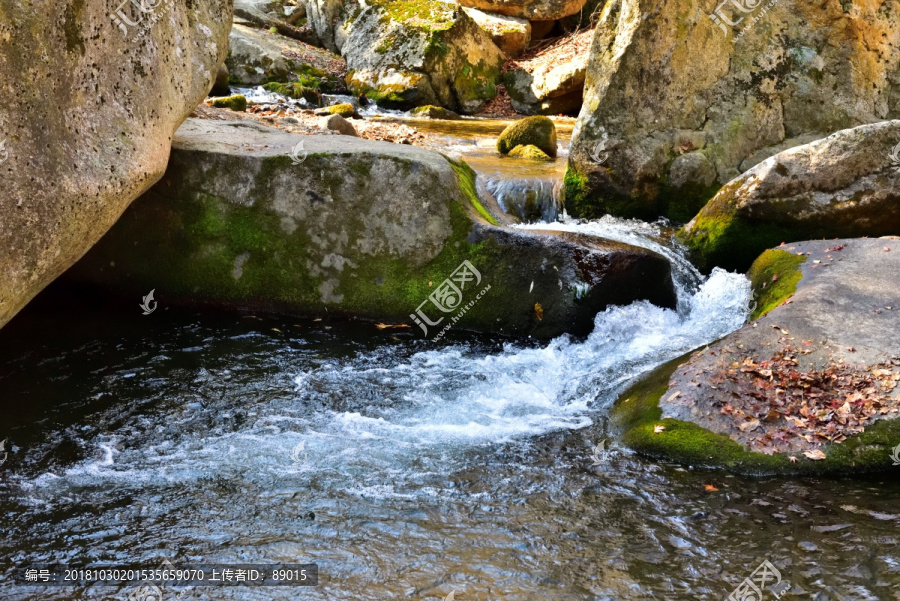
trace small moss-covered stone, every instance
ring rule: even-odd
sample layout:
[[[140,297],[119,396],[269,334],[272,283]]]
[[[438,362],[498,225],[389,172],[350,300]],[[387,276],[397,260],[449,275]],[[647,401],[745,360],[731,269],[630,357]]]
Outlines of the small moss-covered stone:
[[[344,118],[359,118],[360,116],[353,105],[349,103],[343,103],[324,107],[316,111],[316,115],[338,115]]]
[[[409,112],[416,117],[424,117],[432,119],[453,120],[457,120],[461,119],[461,116],[453,111],[445,108],[433,105],[426,105],[424,106],[416,107]]]
[[[502,154],[507,154],[517,146],[522,145],[526,146],[533,145],[550,157],[556,157],[557,151],[556,129],[554,123],[546,116],[532,116],[520,120],[507,127],[498,138],[497,149]]]
[[[510,157],[523,158],[541,160],[553,160],[546,153],[536,146],[532,145],[518,145],[508,153]]]
[[[806,256],[794,254],[780,249],[770,249],[761,254],[749,269],[748,276],[751,281],[756,305],[751,318],[756,319],[764,315],[782,303],[794,293],[798,283],[802,277],[800,265],[806,261]]]
[[[212,99],[212,106],[218,108],[226,108],[232,110],[241,112],[246,111],[247,105],[247,100],[243,95],[239,94],[226,97],[216,98]]]

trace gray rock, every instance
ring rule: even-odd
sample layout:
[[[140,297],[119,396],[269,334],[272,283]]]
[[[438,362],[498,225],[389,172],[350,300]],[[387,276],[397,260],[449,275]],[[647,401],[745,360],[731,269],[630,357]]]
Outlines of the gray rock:
[[[835,2],[824,5],[817,0],[755,4],[759,10],[743,16],[732,2],[720,6],[726,19],[742,22],[734,31],[710,18],[720,3],[674,0],[662,4],[656,0],[608,0],[601,13],[588,63],[584,105],[578,120],[571,149],[566,197],[569,213],[580,217],[607,213],[652,218],[664,214],[674,199],[664,197],[666,174],[685,132],[701,138],[698,148],[716,167],[719,187],[739,175],[743,161],[754,153],[811,135],[819,137],[854,126],[900,117],[900,21],[895,13]],[[589,152],[606,133],[614,150],[604,165],[592,163]]]
[[[573,234],[529,233],[490,225],[478,199],[472,195],[474,173],[439,154],[415,147],[342,136],[299,136],[246,121],[189,120],[177,131],[165,180],[142,197],[67,276],[129,294],[154,288],[169,302],[258,309],[291,313],[343,315],[411,324],[416,335],[421,335],[419,309],[436,326],[426,326],[432,339],[464,305],[469,307],[455,327],[528,336],[552,337],[566,331],[584,335],[591,330],[595,313],[609,304],[624,304],[643,297],[668,307],[675,304],[669,262],[654,253],[627,245]],[[463,285],[463,303],[445,313],[428,297],[467,260],[482,281]]]
[[[406,110],[423,105],[439,105],[461,113],[473,113],[496,95],[504,56],[484,30],[458,6],[435,0],[417,4],[418,13],[411,15],[375,4],[361,9],[345,22],[346,38],[341,48],[349,69],[347,84],[355,94],[364,94],[382,107]]]
[[[0,0],[3,40],[0,46],[0,88],[7,101],[0,104],[0,169],[3,183],[0,193],[0,327],[16,314],[34,295],[77,260],[110,228],[131,201],[155,183],[165,173],[172,133],[210,91],[219,64],[224,60],[231,21],[231,4],[223,0],[160,3],[152,13],[140,12],[132,2],[113,9],[134,25],[127,25],[121,16],[110,18],[111,3],[64,0],[50,4]]]
[[[226,61],[226,65],[232,78],[244,84],[255,85],[271,82],[290,82],[295,72],[306,72],[308,66],[299,57],[312,52],[320,53],[324,59],[341,59],[324,50],[303,45],[289,38],[252,27],[236,24],[232,28],[229,40],[229,48],[230,52]]]
[[[855,372],[891,382],[891,372],[900,373],[900,365],[888,366],[886,374],[872,376],[873,369],[900,356],[900,278],[900,241],[881,239],[845,239],[801,242],[778,247],[761,256],[751,273],[760,308],[777,305],[768,313],[699,352],[675,370],[659,403],[664,416],[687,421],[724,435],[757,451],[765,447],[757,441],[782,430],[790,430],[793,424],[779,415],[766,415],[770,407],[779,408],[774,387],[757,389],[756,398],[748,397],[736,384],[751,361],[755,366],[790,347],[799,374],[842,364]],[[871,440],[843,457],[840,465],[827,465],[827,469],[867,469],[890,466],[890,449],[897,443],[889,436],[882,442]],[[799,456],[801,462],[812,463],[800,453],[817,448],[825,440],[791,435],[784,439],[770,439],[770,450]],[[788,304],[781,293],[768,300],[764,295],[793,277],[798,269],[800,278]],[[889,420],[894,428],[899,425],[897,410],[877,413],[865,429],[882,420]],[[760,424],[742,430],[737,426],[755,417]],[[843,447],[836,443],[824,449],[827,456]],[[722,413],[726,404],[747,413]],[[900,395],[900,386],[887,393],[896,400]],[[802,257],[806,259],[796,267],[788,259]],[[836,421],[842,418],[834,406]]]
[[[349,10],[354,8],[358,5],[351,0],[308,0],[306,5],[307,9],[307,16],[309,24],[314,31],[321,45],[328,50],[336,53],[341,52],[341,46],[336,39],[336,31],[340,25],[349,15]]]
[[[707,269],[717,265],[732,269],[745,269],[755,257],[767,247],[780,243],[806,239],[900,234],[900,119],[842,130],[826,138],[787,150],[767,159],[728,184],[681,230],[679,236],[690,248],[696,261]]]
[[[320,121],[321,127],[328,130],[335,131],[343,135],[356,136],[358,135],[352,124],[340,115],[336,114],[329,115],[331,116],[323,117]]]
[[[708,187],[715,183],[717,175],[715,167],[703,153],[695,151],[681,155],[674,160],[669,170],[669,185],[676,190],[680,190],[690,184],[697,184],[703,187]]]

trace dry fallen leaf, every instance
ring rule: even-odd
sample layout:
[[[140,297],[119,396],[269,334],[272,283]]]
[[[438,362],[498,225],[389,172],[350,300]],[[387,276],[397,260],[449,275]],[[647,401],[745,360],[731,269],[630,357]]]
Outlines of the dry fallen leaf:
[[[713,485],[708,484],[704,486],[706,491],[714,492],[719,490],[718,488]]]
[[[795,456],[789,456],[789,458],[788,458],[791,463],[794,463],[798,461],[798,458]]]
[[[668,403],[672,401],[681,395],[681,391],[677,391],[670,395],[666,401]]]
[[[818,449],[813,450],[804,451],[804,455],[811,460],[822,460],[826,459],[825,453]]]
[[[538,303],[535,303],[534,307],[535,313],[535,315],[538,320],[542,320],[543,316],[543,310],[542,306]]]
[[[760,425],[760,421],[757,419],[752,419],[741,424],[737,427],[743,432],[749,432],[757,429]]]
[[[661,425],[658,425],[654,426],[654,433],[658,434],[663,432],[666,429],[665,426]]]

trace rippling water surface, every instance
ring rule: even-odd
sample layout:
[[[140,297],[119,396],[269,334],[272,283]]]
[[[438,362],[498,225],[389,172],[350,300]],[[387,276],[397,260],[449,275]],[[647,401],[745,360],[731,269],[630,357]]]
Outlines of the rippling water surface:
[[[753,480],[648,461],[619,448],[604,430],[605,416],[617,393],[641,373],[738,328],[745,319],[749,284],[743,277],[718,271],[706,280],[678,261],[680,310],[663,310],[644,303],[611,308],[597,317],[595,330],[585,341],[560,338],[548,343],[517,343],[462,333],[441,345],[371,326],[232,315],[201,315],[164,309],[143,317],[138,307],[106,303],[66,305],[59,295],[30,308],[0,334],[0,396],[11,454],[0,470],[0,554],[7,579],[15,565],[34,562],[155,563],[164,558],[183,563],[318,562],[321,585],[314,589],[193,589],[187,599],[441,599],[454,590],[459,601],[510,599],[722,599],[766,558],[778,566],[800,599],[829,588],[848,599],[897,599],[900,588],[900,487],[896,481]],[[0,580],[0,599],[125,599],[128,588],[22,589]],[[580,226],[633,236],[648,246],[666,243],[661,229],[613,220]],[[603,439],[611,450],[601,465],[592,465],[591,448]]]

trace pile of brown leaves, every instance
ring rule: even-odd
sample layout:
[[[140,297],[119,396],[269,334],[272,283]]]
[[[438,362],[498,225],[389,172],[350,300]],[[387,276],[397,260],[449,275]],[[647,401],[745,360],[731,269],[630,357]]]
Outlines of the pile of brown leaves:
[[[776,353],[771,360],[757,363],[751,358],[744,359],[738,373],[729,377],[736,386],[733,393],[738,408],[727,402],[721,409],[721,414],[733,416],[742,432],[754,432],[764,421],[775,427],[763,429],[769,433],[754,439],[755,446],[772,451],[798,437],[816,446],[826,442],[841,443],[850,435],[861,432],[881,415],[900,412],[900,401],[889,396],[900,380],[900,372],[893,369],[900,366],[900,358],[868,368],[853,367],[840,363],[833,363],[821,370],[798,371],[797,355],[809,351],[800,351],[788,345]]]

